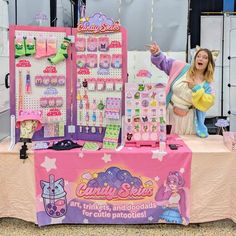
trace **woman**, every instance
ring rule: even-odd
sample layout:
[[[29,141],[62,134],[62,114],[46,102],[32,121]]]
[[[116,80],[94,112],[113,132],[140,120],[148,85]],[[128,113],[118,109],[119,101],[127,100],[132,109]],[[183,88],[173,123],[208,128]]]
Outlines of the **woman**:
[[[215,65],[212,54],[208,49],[199,49],[194,56],[194,62],[190,65],[182,61],[178,61],[167,57],[162,53],[159,46],[155,43],[150,45],[151,59],[152,63],[160,69],[164,71],[169,77],[166,88],[167,96],[167,123],[172,125],[171,133],[182,134],[196,134],[200,137],[207,137],[208,133],[207,128],[204,123],[205,119],[205,113],[214,103],[215,97],[212,85]]]

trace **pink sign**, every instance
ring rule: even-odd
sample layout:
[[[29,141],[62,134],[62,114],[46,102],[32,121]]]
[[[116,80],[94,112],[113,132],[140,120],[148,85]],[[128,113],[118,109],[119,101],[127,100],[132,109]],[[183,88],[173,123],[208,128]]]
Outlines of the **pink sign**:
[[[120,30],[120,23],[118,22],[116,22],[112,19],[103,14],[99,13],[95,13],[93,16],[84,18],[80,20],[79,25],[78,23],[77,31],[81,33],[94,33],[92,34],[101,33],[108,33],[119,32]]]
[[[43,71],[43,73],[57,73],[57,70],[55,66],[47,66]]]
[[[16,67],[31,67],[32,66],[30,62],[31,61],[25,60],[20,60],[16,65]]]
[[[167,150],[167,153],[160,153],[157,149],[145,147],[139,148],[131,147],[118,150],[83,151],[79,149],[75,149],[64,151],[43,150],[35,151],[35,161],[37,222],[39,226],[53,224],[67,223],[80,224],[135,224],[164,223],[189,224],[189,197],[191,166],[191,152],[182,141],[176,140],[179,145],[179,151]]]

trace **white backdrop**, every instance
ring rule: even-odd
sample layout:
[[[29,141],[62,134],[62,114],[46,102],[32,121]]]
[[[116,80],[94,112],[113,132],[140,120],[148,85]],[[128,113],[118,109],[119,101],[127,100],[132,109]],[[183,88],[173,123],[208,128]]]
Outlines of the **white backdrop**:
[[[153,41],[157,41],[160,45],[163,51],[186,51],[187,33],[188,0],[108,0],[87,0],[86,16],[89,16],[96,12],[101,12],[111,17],[115,20],[120,20],[122,25],[128,30],[128,50],[145,50],[144,44],[147,44]]]
[[[50,24],[50,0],[17,0],[17,24],[20,25],[38,25],[38,24],[35,19],[35,15],[41,12],[45,14],[47,16],[48,20],[44,22],[44,24],[42,25],[49,26]],[[15,0],[9,0],[9,16],[10,24],[15,24]]]
[[[222,68],[223,70],[223,115],[228,117],[228,111],[231,111],[230,120],[230,129],[236,131],[236,68],[236,46],[235,42],[236,34],[236,16],[230,15],[221,15],[217,16],[201,16],[201,47],[206,47],[210,49],[216,49],[220,50],[220,54],[216,62],[215,84],[216,92],[216,103],[209,113],[215,116],[221,116],[221,97],[222,75]],[[223,63],[222,60],[222,52],[224,52]],[[229,82],[232,86],[230,89],[228,86]],[[231,60],[227,59],[230,55]]]
[[[8,29],[9,25],[8,18],[8,6],[6,1],[0,0],[0,63],[1,67],[0,72],[0,97],[1,95],[0,102],[0,140],[5,137],[9,135],[10,131],[9,112],[9,89],[6,89],[4,79],[5,81],[5,76],[9,71],[9,65],[8,34]]]

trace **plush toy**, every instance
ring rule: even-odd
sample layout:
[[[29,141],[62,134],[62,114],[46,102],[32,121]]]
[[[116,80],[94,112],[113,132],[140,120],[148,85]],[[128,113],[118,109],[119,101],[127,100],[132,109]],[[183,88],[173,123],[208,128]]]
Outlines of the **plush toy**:
[[[24,37],[25,45],[25,55],[28,56],[34,55],[36,51],[36,44],[35,40],[36,41],[34,37],[30,36],[26,37]]]
[[[46,47],[46,38],[42,36],[40,36],[37,38],[36,45],[36,51],[35,58],[38,59],[42,58],[43,57],[47,56]]]
[[[15,40],[15,58],[18,58],[22,56],[25,56],[25,40],[22,36],[20,37],[16,37]]]
[[[64,37],[64,39],[57,53],[54,57],[48,58],[48,60],[49,60],[51,64],[55,65],[64,60],[68,58],[68,47],[71,41],[69,38]]]

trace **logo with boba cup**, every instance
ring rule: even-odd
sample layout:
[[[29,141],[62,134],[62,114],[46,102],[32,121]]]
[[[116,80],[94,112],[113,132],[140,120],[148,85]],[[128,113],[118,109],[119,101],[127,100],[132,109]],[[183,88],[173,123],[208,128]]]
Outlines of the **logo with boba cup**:
[[[67,205],[66,194],[67,194],[64,189],[64,179],[60,178],[61,179],[55,180],[55,175],[49,175],[49,182],[44,181],[42,180],[40,181],[40,185],[42,189],[42,195],[41,195],[43,199],[45,211],[49,216],[53,218],[57,218],[61,217],[65,215],[67,211]]]

